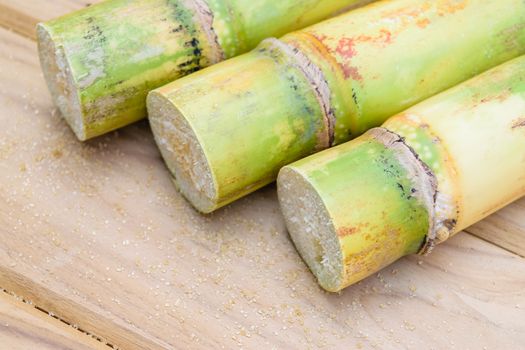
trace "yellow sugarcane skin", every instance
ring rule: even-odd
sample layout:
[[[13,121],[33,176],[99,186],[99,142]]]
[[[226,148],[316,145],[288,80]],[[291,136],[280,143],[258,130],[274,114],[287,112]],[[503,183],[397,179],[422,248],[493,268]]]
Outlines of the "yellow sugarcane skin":
[[[448,193],[456,206],[457,214],[457,222],[452,233],[458,232],[525,194],[525,57],[521,57],[488,72],[460,86],[427,101],[386,122],[383,126],[405,137],[407,142],[433,170],[438,177],[439,191]],[[419,137],[415,138],[416,132],[420,132]]]
[[[411,163],[424,164],[425,173],[435,179],[434,186],[417,188],[404,163],[399,163],[399,154],[392,148],[385,147],[371,137],[372,132],[368,132],[356,139],[288,165],[303,175],[316,191],[328,213],[340,246],[343,269],[340,286],[322,286],[331,291],[337,291],[370,275],[405,255],[422,251],[428,239],[427,233],[437,234],[437,243],[473,224],[505,205],[525,195],[525,55],[508,62],[462,84],[425,101],[393,117],[382,125],[382,129],[391,134],[397,134],[404,145],[410,147]],[[416,197],[425,188],[434,200],[430,207]],[[307,232],[293,232],[291,237],[311,234]]]

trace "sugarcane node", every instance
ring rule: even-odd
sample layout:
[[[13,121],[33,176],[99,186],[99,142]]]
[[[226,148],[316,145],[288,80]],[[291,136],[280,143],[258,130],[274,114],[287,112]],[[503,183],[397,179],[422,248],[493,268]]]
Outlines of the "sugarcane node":
[[[332,146],[334,141],[334,134],[336,119],[331,103],[331,93],[330,88],[322,70],[307,57],[299,48],[275,38],[268,38],[263,41],[262,45],[266,44],[270,47],[274,47],[289,58],[291,63],[299,69],[310,84],[314,92],[322,111],[322,117],[325,125],[326,133],[318,136],[319,140],[317,150],[322,150]],[[292,85],[293,90],[297,90],[297,85]]]
[[[37,30],[40,60],[45,79],[55,104],[80,141],[85,141],[147,117],[146,98],[149,91],[209,66],[244,53],[254,48],[265,38],[279,35],[310,25],[333,15],[335,11],[360,2],[356,0],[286,0],[278,2],[271,0],[260,0],[253,4],[242,1],[214,0],[136,0],[132,1],[108,0],[38,25]]]
[[[218,121],[221,115],[237,120],[242,126],[233,130],[257,133],[269,134],[249,125],[244,124],[242,120],[250,120],[254,126],[260,118],[261,123],[267,124],[267,120],[261,116],[264,110],[271,111],[264,100],[259,100],[252,91],[256,85],[262,91],[270,91],[270,97],[277,81],[281,81],[278,95],[282,102],[290,105],[289,118],[294,122],[287,122],[281,127],[289,132],[291,137],[305,140],[311,144],[311,152],[301,151],[303,156],[331,147],[335,120],[330,98],[331,93],[321,70],[297,48],[273,37],[262,41],[258,48],[250,53],[208,68],[195,76],[214,76],[203,80],[207,86],[198,89],[197,93],[205,90],[216,96],[205,99],[218,101],[208,107],[209,116]],[[186,108],[188,103],[193,104],[195,100],[195,92],[178,93],[190,87],[185,81],[191,81],[195,77],[186,77],[162,88],[152,91],[147,100],[150,124],[155,138],[168,167],[178,181],[181,192],[200,212],[208,213],[242,196],[245,192],[264,186],[275,177],[280,167],[291,161],[285,159],[267,171],[268,175],[243,187],[235,177],[228,177],[227,183],[217,181],[217,173],[233,167],[210,161],[218,148],[209,141],[212,137],[224,146],[221,158],[228,154],[235,154],[240,160],[245,158],[242,154],[253,140],[239,141],[247,137],[239,133],[235,144],[224,138],[226,132],[231,138],[231,130],[224,132],[193,116],[202,112],[202,108]],[[236,77],[232,78],[223,67],[235,67],[236,63],[243,64],[243,74],[247,80]],[[239,103],[243,104],[242,113],[236,113],[234,109],[229,113],[219,112]],[[309,125],[309,119],[303,119],[303,114],[316,121],[313,127]],[[266,66],[267,72],[259,70],[260,65]],[[238,187],[232,191],[228,189],[229,185]],[[297,147],[290,138],[290,147]],[[275,115],[278,119],[283,115]],[[228,129],[228,124],[222,124]]]
[[[205,0],[185,0],[184,2],[187,7],[193,9],[197,19],[197,23],[199,24],[207,39],[207,43],[210,48],[210,53],[206,59],[210,59],[208,64],[215,64],[225,59],[225,54],[221,46],[216,32],[213,26],[214,16]],[[202,53],[199,49],[199,55]],[[193,40],[199,41],[196,38]],[[195,46],[197,50],[199,48]]]
[[[399,162],[407,172],[413,186],[410,190],[413,196],[423,203],[427,211],[428,215],[429,226],[425,238],[425,240],[420,249],[418,254],[428,254],[434,246],[437,235],[436,228],[436,217],[435,212],[438,187],[436,176],[426,163],[422,161],[415,150],[406,143],[403,137],[392,131],[382,127],[369,129],[367,133],[383,144],[388,148],[393,149]],[[404,190],[403,186],[398,183],[396,184]]]
[[[445,241],[449,238],[450,234],[450,230],[444,226],[443,226],[439,228],[436,233],[436,242],[437,244],[441,243]]]
[[[115,129],[145,117],[145,99],[150,85],[156,87],[196,70],[225,59],[213,28],[213,15],[203,0],[180,0],[176,2],[140,1],[127,3],[115,1],[108,1],[61,18],[36,25],[40,60],[45,79],[55,103],[79,140],[83,141]],[[128,41],[118,29],[126,27],[144,31]],[[113,22],[109,20],[110,13],[119,17],[122,11],[130,14]],[[186,55],[192,66],[180,65],[181,55]],[[166,23],[166,11],[171,11],[170,22]],[[178,64],[177,69],[167,69],[168,65]],[[157,26],[156,31],[148,31],[149,26]],[[179,40],[186,40],[188,47]],[[136,12],[144,12],[139,17]],[[177,52],[170,52],[175,48]]]
[[[323,288],[329,291],[337,291],[367,277],[402,257],[411,254],[428,254],[437,245],[525,194],[525,165],[523,158],[525,147],[525,135],[512,127],[525,113],[525,56],[521,56],[477,76],[391,117],[379,128],[372,129],[354,140],[295,162],[283,168],[278,177],[278,195],[288,231],[298,251]]]
[[[525,45],[508,48],[508,40],[525,43],[525,32],[508,30],[525,21],[524,13],[510,8],[525,9],[525,3],[515,0],[489,1],[471,0],[453,12],[443,12],[438,2],[421,2],[417,0],[400,0],[379,2],[282,37],[267,39],[253,51],[204,70],[184,79],[184,84],[176,82],[158,90],[181,111],[177,115],[189,120],[202,148],[216,188],[215,210],[273,181],[282,166],[329,147],[346,142],[383,123],[389,118],[436,94],[454,86],[488,69],[525,53]],[[454,183],[435,193],[436,218],[433,231],[429,233],[426,251],[430,250],[437,230],[449,219],[458,219],[454,214],[456,204],[450,197]],[[423,146],[434,150],[447,147],[437,136],[426,140]],[[415,133],[421,136],[433,127],[423,124]],[[150,118],[155,126],[156,110],[151,107]],[[487,22],[486,26],[478,26],[481,17]],[[471,52],[485,52],[490,54],[473,56]],[[416,157],[426,155],[417,150]],[[432,166],[435,160],[430,160],[426,165]],[[450,167],[452,163],[444,163],[442,167]],[[453,35],[460,30],[461,36]],[[454,39],[444,41],[449,36]]]

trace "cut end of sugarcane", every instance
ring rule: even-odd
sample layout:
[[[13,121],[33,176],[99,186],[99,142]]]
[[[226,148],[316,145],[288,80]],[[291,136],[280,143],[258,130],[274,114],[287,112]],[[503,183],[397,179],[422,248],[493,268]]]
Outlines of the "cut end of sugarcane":
[[[284,215],[289,233],[298,251],[307,265],[316,277],[321,287],[330,292],[336,292],[342,289],[344,276],[343,256],[337,233],[332,222],[330,215],[318,192],[302,174],[292,167],[284,167],[280,172],[278,178],[278,194],[280,205]]]
[[[70,65],[65,55],[64,48],[56,44],[48,27],[42,23],[37,24],[37,34],[39,54],[41,65],[45,79],[55,104],[59,109],[79,140],[83,141],[87,139],[83,115],[82,113],[78,91],[72,75]]]
[[[195,208],[203,213],[209,213],[217,208],[218,195],[212,172],[201,144],[187,120],[174,104],[162,94],[153,90],[148,96],[147,103],[150,123],[155,139],[168,168],[174,176],[175,184],[186,199],[190,201]]]

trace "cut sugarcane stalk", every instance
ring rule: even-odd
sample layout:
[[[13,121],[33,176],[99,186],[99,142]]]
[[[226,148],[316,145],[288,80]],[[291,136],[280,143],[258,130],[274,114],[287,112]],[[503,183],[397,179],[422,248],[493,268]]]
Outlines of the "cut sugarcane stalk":
[[[315,152],[346,141],[383,122],[390,116],[501,63],[525,53],[525,3],[520,0],[421,1],[417,0],[399,0],[378,2],[278,39],[267,39],[251,52],[209,68],[153,91],[148,98],[150,121],[156,140],[181,192],[202,212],[211,212],[275,180],[281,167]]]
[[[371,0],[284,0],[280,1],[266,0],[108,0],[58,19],[37,25],[40,58],[45,77],[55,102],[79,139],[84,140],[100,135],[146,117],[145,98],[149,91],[197,70],[252,49],[265,37],[279,35],[317,22],[337,12]]]
[[[366,277],[405,255],[416,253],[427,253],[437,244],[525,194],[525,56],[522,56],[417,105],[389,119],[382,127],[371,129],[357,139],[311,156],[287,166],[280,171],[277,182],[279,199],[289,232],[301,256],[317,278],[320,285],[328,291],[338,291]]]

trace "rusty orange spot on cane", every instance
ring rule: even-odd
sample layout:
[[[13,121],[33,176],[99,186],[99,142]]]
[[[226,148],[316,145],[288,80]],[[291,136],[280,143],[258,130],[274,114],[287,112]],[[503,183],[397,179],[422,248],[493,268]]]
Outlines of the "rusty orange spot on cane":
[[[430,20],[428,18],[424,18],[419,20],[415,23],[421,28],[425,28],[430,24]]]
[[[463,10],[467,6],[468,0],[461,0],[463,1],[455,0],[440,0],[438,4],[438,9],[439,15],[449,14],[453,14],[458,11]]]
[[[354,47],[355,43],[354,39],[350,38],[343,38],[339,40],[338,45],[335,51],[343,58],[348,61],[340,62],[341,69],[342,68],[345,79],[351,78],[355,80],[361,80],[362,77],[356,67],[351,66],[350,63],[351,58],[355,56],[357,52]]]
[[[392,34],[389,30],[385,29],[381,29],[380,31],[379,40],[387,44],[390,44],[392,41]]]
[[[337,232],[338,236],[343,237],[354,234],[356,231],[357,233],[357,228],[355,227],[342,227],[337,230]]]
[[[361,80],[363,79],[356,67],[351,66],[350,61],[357,53],[354,47],[355,43],[355,39],[351,38],[343,38],[338,41],[338,44],[335,50],[325,43],[327,36],[323,35],[318,35],[312,34],[322,45],[326,47],[329,53],[336,53],[346,61],[341,62],[337,59],[337,63],[341,69],[343,73],[345,79]]]
[[[346,64],[341,64],[341,68],[342,68],[345,79],[351,78],[354,80],[361,80],[363,79],[361,75],[356,67],[350,66]]]
[[[337,53],[346,58],[352,58],[356,53],[355,47],[355,43],[354,39],[350,38],[343,38],[339,40],[336,50]]]

